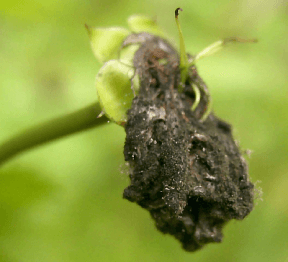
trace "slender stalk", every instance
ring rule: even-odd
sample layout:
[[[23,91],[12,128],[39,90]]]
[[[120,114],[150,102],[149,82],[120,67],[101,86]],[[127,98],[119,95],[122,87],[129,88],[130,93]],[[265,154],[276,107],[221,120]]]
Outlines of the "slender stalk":
[[[101,109],[99,103],[95,103],[80,110],[57,118],[30,128],[13,137],[5,142],[0,146],[0,165],[9,160],[13,157],[23,152],[45,143],[55,140],[62,137],[66,136],[94,127],[99,126],[107,122],[109,120],[104,116],[97,118],[97,116],[101,113]]]
[[[183,91],[183,86],[185,87],[185,83],[188,75],[188,67],[189,69],[188,59],[185,46],[183,34],[181,29],[179,20],[178,15],[179,17],[179,11],[184,11],[180,8],[177,8],[175,11],[175,19],[179,34],[180,48],[180,58],[181,80],[181,84],[182,86],[179,87],[181,92]]]
[[[256,39],[242,39],[238,37],[232,37],[221,40],[219,40],[215,42],[197,54],[196,55],[191,62],[190,60],[189,62],[189,66],[191,66],[195,64],[195,62],[196,62],[202,58],[209,56],[217,52],[226,46],[227,44],[232,43],[256,43],[259,41]]]

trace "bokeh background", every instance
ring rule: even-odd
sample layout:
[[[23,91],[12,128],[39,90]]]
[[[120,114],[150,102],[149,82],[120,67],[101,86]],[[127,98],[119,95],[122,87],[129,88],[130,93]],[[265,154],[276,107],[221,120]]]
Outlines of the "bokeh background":
[[[126,26],[126,18],[133,14],[146,14],[155,17],[163,30],[178,42],[178,35],[174,21],[174,9],[179,6],[183,8],[180,18],[188,52],[193,54],[219,39],[231,36],[260,39],[258,44],[236,44],[198,63],[199,72],[212,92],[214,113],[234,125],[234,135],[243,150],[252,150],[249,162],[251,180],[264,192],[259,195],[253,212],[243,221],[231,221],[224,230],[224,241],[220,244],[211,244],[196,253],[186,253],[174,238],[157,231],[147,211],[134,204],[122,199],[122,192],[129,182],[122,152],[125,136],[124,129],[111,123],[49,144],[23,154],[6,163],[0,170],[0,261],[9,262],[140,261],[212,261],[255,262],[288,261],[288,142],[287,138],[288,94],[288,2],[283,0],[225,0],[183,1],[145,0],[141,1],[123,0],[76,1],[34,0],[4,0],[0,7],[0,142],[30,126],[79,109],[96,101],[95,76],[101,65],[93,56],[84,24],[95,26]]]

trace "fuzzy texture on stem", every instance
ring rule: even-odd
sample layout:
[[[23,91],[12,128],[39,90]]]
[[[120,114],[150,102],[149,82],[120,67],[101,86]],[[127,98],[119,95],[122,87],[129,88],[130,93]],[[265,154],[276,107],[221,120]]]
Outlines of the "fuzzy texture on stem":
[[[107,123],[108,120],[106,116],[102,116],[100,119],[96,117],[101,113],[101,109],[99,103],[95,103],[78,111],[65,115],[30,128],[13,137],[5,142],[0,146],[0,165],[7,161],[13,157],[23,152],[43,144],[75,133],[81,131]]]

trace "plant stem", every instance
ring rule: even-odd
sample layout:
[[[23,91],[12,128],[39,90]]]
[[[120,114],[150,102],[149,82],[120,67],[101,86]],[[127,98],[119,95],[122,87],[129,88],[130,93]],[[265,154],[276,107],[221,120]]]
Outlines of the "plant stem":
[[[97,118],[97,116],[101,113],[101,109],[99,103],[95,103],[80,110],[60,117],[38,125],[24,131],[8,140],[1,145],[0,146],[0,165],[12,158],[20,153],[33,148],[40,145],[71,134],[81,131],[107,123],[108,119],[104,116]]]

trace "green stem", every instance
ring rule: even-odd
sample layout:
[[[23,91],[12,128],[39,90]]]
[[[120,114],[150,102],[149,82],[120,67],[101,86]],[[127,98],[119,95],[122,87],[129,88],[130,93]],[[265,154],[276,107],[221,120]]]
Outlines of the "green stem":
[[[180,8],[177,8],[175,11],[175,19],[179,34],[180,48],[180,61],[181,85],[183,85],[179,87],[180,90],[178,91],[182,92],[183,91],[183,87],[185,87],[185,83],[188,75],[188,67],[189,69],[188,58],[186,52],[183,34],[181,29],[178,16],[179,16],[179,11],[184,11]]]
[[[95,103],[80,110],[60,117],[49,121],[26,130],[3,143],[0,147],[0,165],[12,158],[20,153],[33,148],[40,145],[77,132],[81,131],[107,123],[108,119],[104,116],[97,118],[97,116],[101,113],[101,109],[99,103]]]

